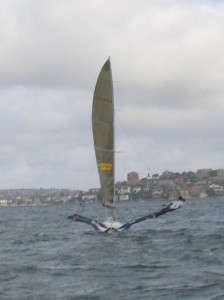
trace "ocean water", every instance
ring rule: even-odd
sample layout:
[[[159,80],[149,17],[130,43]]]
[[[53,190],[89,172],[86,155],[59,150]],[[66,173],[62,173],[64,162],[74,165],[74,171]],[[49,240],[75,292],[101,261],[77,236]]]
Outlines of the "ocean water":
[[[88,225],[67,220],[68,215],[79,209],[79,205],[20,206],[0,208],[0,299],[18,300],[23,299],[94,299],[98,300],[115,299],[179,299],[210,299],[215,300],[224,299],[224,200],[208,200],[204,201],[194,200],[186,203],[183,209],[135,225],[127,232],[107,234],[98,234]],[[164,202],[160,201],[147,201],[141,202],[118,204],[120,218],[126,221],[131,217],[160,208]],[[85,210],[85,216],[97,216],[102,207],[98,204],[87,204]]]

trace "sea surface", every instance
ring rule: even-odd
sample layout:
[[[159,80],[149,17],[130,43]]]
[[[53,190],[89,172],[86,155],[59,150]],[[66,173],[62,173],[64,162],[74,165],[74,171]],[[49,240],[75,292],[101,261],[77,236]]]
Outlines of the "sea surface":
[[[215,300],[224,299],[224,200],[194,200],[186,202],[183,209],[134,225],[128,232],[105,234],[99,234],[89,225],[68,220],[66,216],[80,209],[78,204],[34,206],[0,207],[0,299],[4,300],[37,299],[89,299],[94,300],[121,299],[169,299],[173,300],[178,299],[210,299]],[[130,218],[162,207],[164,201],[147,201],[143,202],[123,203],[117,205],[120,219],[126,221]],[[86,204],[84,215],[96,217],[102,209],[101,204]]]

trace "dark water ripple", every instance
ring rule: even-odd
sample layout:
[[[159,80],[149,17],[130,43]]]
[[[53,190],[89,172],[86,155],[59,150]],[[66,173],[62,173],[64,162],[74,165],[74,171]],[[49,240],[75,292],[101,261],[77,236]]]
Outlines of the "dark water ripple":
[[[87,225],[68,221],[66,216],[79,207],[68,205],[60,205],[28,207],[0,207],[0,299],[12,300],[27,299],[95,299],[99,300],[116,299],[203,299],[219,300],[224,299],[224,223],[223,219],[224,201],[210,200],[208,201],[188,201],[183,210],[168,214],[157,219],[144,222],[133,227],[129,232],[123,233],[104,235],[97,234]],[[119,204],[120,217],[126,221],[129,217],[162,207],[163,201],[152,202]],[[91,204],[86,207],[86,214],[90,216],[97,215],[98,205]]]

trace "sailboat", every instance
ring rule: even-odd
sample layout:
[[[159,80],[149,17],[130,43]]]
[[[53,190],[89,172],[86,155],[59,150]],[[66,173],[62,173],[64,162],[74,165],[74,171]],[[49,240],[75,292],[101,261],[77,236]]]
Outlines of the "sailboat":
[[[105,221],[100,221],[96,219],[92,219],[76,213],[68,217],[70,219],[92,225],[94,229],[98,232],[122,231],[127,230],[134,224],[135,224],[150,218],[155,218],[172,210],[168,206],[157,212],[149,213],[137,218],[132,219],[125,223],[119,223],[116,216],[115,197],[115,150],[114,117],[114,105],[113,84],[110,57],[104,64],[99,74],[96,84],[93,98],[92,113],[92,125],[94,145],[97,165],[101,188],[101,191],[103,199],[103,204],[105,212]]]

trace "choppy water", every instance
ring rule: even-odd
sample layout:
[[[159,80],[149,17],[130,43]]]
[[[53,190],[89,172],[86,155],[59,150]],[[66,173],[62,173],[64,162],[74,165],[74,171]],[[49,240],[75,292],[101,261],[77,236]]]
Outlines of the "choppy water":
[[[197,299],[224,299],[224,222],[223,218],[224,206],[224,201],[219,200],[199,201],[188,201],[182,210],[167,214],[157,219],[149,220],[134,226],[127,233],[99,234],[86,224],[72,222],[66,218],[79,206],[69,205],[63,205],[15,207],[8,207],[0,208],[0,299],[100,299]],[[127,220],[129,216],[135,216],[147,211],[156,209],[162,206],[162,201],[155,202],[119,204],[119,209],[122,219]],[[101,209],[99,205],[89,204],[86,208],[85,215],[97,215],[97,210]]]

